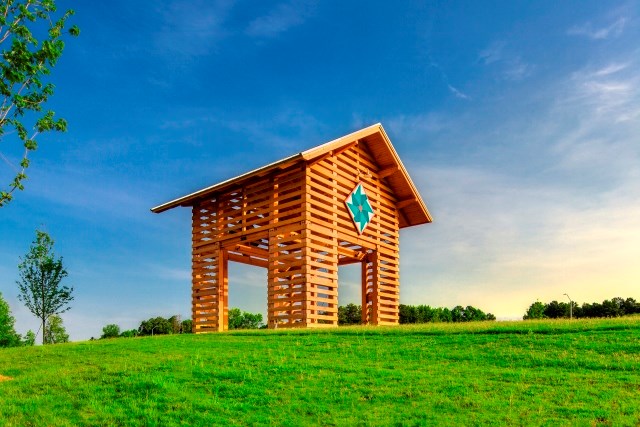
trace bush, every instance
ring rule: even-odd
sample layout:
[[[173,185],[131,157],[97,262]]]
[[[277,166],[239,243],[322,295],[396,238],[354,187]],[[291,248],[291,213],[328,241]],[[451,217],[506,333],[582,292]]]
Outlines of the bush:
[[[192,333],[193,331],[193,321],[190,319],[185,319],[187,320],[183,320],[182,323],[181,333]]]
[[[261,327],[263,318],[262,319],[262,314],[254,314],[246,312],[241,312],[241,310],[237,308],[231,308],[228,313],[228,327],[230,330],[235,329],[258,329]]]
[[[346,306],[338,306],[338,325],[357,325],[362,324],[362,320],[361,315],[362,311],[361,306],[351,303]]]
[[[101,338],[102,339],[116,338],[120,336],[120,328],[118,325],[114,324],[109,324],[104,327],[102,331],[103,331]]]

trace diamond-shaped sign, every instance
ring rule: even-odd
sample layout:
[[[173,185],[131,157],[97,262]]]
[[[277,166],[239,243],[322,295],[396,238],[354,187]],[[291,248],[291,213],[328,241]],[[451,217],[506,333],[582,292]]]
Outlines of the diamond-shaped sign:
[[[345,203],[357,229],[360,235],[363,232],[375,214],[363,187],[361,183],[358,183],[350,195],[346,198]]]

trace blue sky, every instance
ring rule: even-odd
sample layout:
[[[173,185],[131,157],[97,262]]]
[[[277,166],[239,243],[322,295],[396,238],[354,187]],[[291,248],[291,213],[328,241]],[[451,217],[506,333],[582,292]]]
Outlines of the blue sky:
[[[17,301],[17,265],[40,227],[52,235],[70,273],[66,283],[75,287],[73,309],[62,316],[73,341],[100,335],[103,326],[113,322],[128,330],[150,316],[190,315],[190,210],[180,208],[158,215],[149,212],[150,207],[381,121],[436,221],[401,232],[401,303],[439,306],[474,305],[505,319],[520,317],[532,301],[563,300],[565,292],[578,302],[602,301],[616,296],[640,298],[640,10],[636,1],[369,2],[309,1],[256,2],[228,1],[104,2],[60,2],[60,7],[74,7],[82,36],[70,41],[52,76],[57,92],[48,105],[69,122],[68,133],[40,137],[40,149],[33,154],[26,190],[0,211],[0,291],[13,309],[19,333],[38,328],[37,320]],[[230,304],[252,312],[266,312],[266,271],[232,264],[230,279]],[[340,273],[340,303],[359,302],[356,271],[344,267]],[[19,157],[19,147],[4,139],[0,151],[9,160]],[[0,162],[0,178],[10,170]]]

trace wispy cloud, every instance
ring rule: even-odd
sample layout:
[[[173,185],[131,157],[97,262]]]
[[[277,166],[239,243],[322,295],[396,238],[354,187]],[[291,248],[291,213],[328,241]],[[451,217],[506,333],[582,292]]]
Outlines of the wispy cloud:
[[[450,84],[447,85],[447,86],[450,92],[454,94],[457,98],[462,99],[468,100],[470,97],[456,88]]]
[[[619,72],[629,67],[630,63],[612,63],[605,66],[591,73],[592,76],[599,77],[608,76]]]
[[[502,41],[498,41],[492,43],[487,47],[479,52],[478,57],[481,62],[486,65],[502,60],[503,56],[503,51],[506,45],[506,43]]]
[[[488,66],[490,65],[498,67],[501,78],[507,80],[516,81],[521,80],[531,75],[535,67],[531,64],[523,60],[520,54],[509,51],[507,43],[503,41],[495,41],[478,53],[478,60],[484,65]]]
[[[425,141],[431,136],[451,126],[451,120],[444,115],[433,112],[411,115],[398,115],[385,120],[384,125],[395,134],[402,136],[403,140],[408,141]]]
[[[626,18],[622,17],[607,26],[601,27],[596,26],[590,22],[579,25],[575,25],[567,30],[567,35],[578,36],[584,36],[596,40],[601,40],[618,37],[623,33],[627,20]]]
[[[257,18],[250,22],[246,30],[246,34],[253,37],[274,37],[288,30],[293,27],[300,25],[312,14],[315,6],[315,2],[303,1],[289,1],[278,4],[265,15]]]
[[[188,57],[204,55],[209,53],[216,48],[218,42],[230,34],[225,27],[226,20],[234,4],[234,0],[222,0],[208,1],[198,0],[187,4],[183,2],[175,1],[163,6],[163,24],[156,36],[156,51],[170,57]]]
[[[569,88],[563,96],[562,103],[579,103],[590,107],[599,119],[604,119],[612,123],[622,122],[636,118],[640,113],[640,78],[638,73],[640,68],[637,64],[629,62],[613,62],[599,67],[590,67],[574,72],[569,81]]]
[[[434,68],[438,71],[443,82],[447,87],[448,90],[457,98],[466,100],[470,100],[472,98],[458,88],[454,86],[450,83],[449,78],[447,74],[442,67],[431,58],[429,56],[430,65],[433,69]]]
[[[209,111],[198,112],[185,119],[177,120],[168,120],[162,125],[162,129],[177,129],[182,130],[196,127],[204,124],[222,128],[245,135],[248,144],[254,142],[264,143],[268,142],[269,146],[285,151],[300,148],[300,141],[315,140],[326,126],[315,117],[307,113],[302,109],[291,106],[287,106],[280,109],[275,109],[269,112],[269,117],[254,116],[250,119],[240,120],[223,113],[217,112],[213,114]]]
[[[506,63],[506,67],[503,71],[503,77],[508,80],[516,81],[521,80],[531,75],[534,69],[532,65],[524,62],[520,57],[516,57]]]

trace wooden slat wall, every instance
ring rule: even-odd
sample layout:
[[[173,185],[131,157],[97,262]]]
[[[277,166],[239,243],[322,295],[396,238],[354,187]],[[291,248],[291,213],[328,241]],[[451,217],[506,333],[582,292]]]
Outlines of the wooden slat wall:
[[[310,230],[335,230],[338,245],[359,252],[367,253],[367,259],[364,263],[363,272],[363,307],[367,296],[367,308],[363,310],[363,320],[372,324],[397,324],[399,319],[399,217],[394,194],[384,179],[378,178],[378,166],[364,143],[360,142],[347,150],[333,156],[328,156],[321,160],[310,165],[307,174],[308,216],[312,225]],[[358,234],[344,202],[358,182],[362,183],[375,213],[374,217],[362,234]],[[328,231],[325,231],[325,238],[332,238]]]
[[[301,326],[306,317],[302,309],[305,295],[303,291],[305,278],[303,250],[301,238],[303,227],[304,170],[300,167],[289,169],[217,195],[215,198],[201,201],[193,206],[192,265],[192,313],[195,332],[226,331],[228,320],[228,301],[227,264],[229,260],[268,268],[268,324],[274,328],[277,323],[286,326]]]
[[[194,332],[206,332],[221,331],[225,329],[227,324],[227,302],[228,298],[227,285],[227,256],[220,247],[220,243],[213,238],[211,230],[212,223],[215,227],[215,219],[217,215],[217,205],[208,201],[193,207],[192,212],[193,238],[192,247],[192,315]]]

